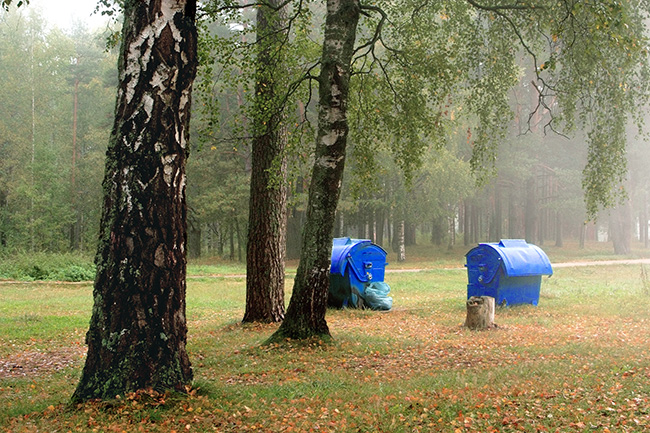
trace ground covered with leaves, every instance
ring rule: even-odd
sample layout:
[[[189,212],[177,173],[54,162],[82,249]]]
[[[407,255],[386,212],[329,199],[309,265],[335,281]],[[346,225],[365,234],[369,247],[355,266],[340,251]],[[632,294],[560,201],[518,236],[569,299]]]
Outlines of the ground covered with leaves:
[[[83,338],[90,314],[91,286],[0,284],[0,417],[0,430],[10,432],[247,432],[627,432],[650,431],[650,286],[640,264],[557,269],[552,279],[543,278],[539,307],[524,305],[496,310],[496,329],[476,332],[461,327],[465,317],[466,272],[456,269],[387,274],[395,303],[391,312],[331,310],[327,316],[334,340],[329,344],[316,341],[265,346],[261,344],[275,329],[275,325],[242,325],[245,285],[242,278],[195,277],[188,281],[189,348],[196,380],[187,394],[161,394],[152,390],[121,396],[112,401],[72,405],[68,404],[84,359]]]

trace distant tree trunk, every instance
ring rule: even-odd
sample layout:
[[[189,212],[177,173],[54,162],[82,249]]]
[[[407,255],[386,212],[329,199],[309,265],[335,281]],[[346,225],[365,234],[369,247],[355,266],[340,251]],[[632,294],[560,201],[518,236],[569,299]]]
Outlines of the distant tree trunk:
[[[300,252],[300,241],[302,229],[304,222],[304,212],[293,206],[289,211],[286,234],[287,232],[286,249],[286,259],[295,259],[299,258]]]
[[[474,203],[472,206],[472,243],[478,243],[481,239],[481,208],[478,204]]]
[[[188,247],[187,249],[189,258],[197,259],[201,256],[202,245],[201,241],[202,233],[201,226],[198,221],[194,221],[189,224],[188,231],[188,241],[187,243]]]
[[[237,237],[237,254],[238,260],[239,262],[243,262],[243,256],[242,251],[246,236],[242,229],[242,228],[239,223],[239,218],[235,218],[235,226]]]
[[[229,249],[230,253],[229,260],[234,261],[235,259],[235,233],[236,235],[235,219],[234,212],[231,212],[231,218],[229,224]]]
[[[28,223],[28,227],[30,240],[30,251],[35,253],[35,241],[34,222],[35,218],[34,203],[34,198],[36,191],[34,172],[36,156],[36,99],[35,78],[34,67],[35,63],[34,54],[34,47],[35,43],[34,38],[34,32],[30,30],[30,72],[29,76],[31,95],[31,159],[29,169],[30,204]]]
[[[376,233],[376,237],[375,241],[378,245],[382,246],[384,239],[384,234],[385,214],[385,210],[382,209],[375,212]]]
[[[357,238],[364,239],[369,238],[368,234],[367,217],[367,208],[363,202],[359,200],[357,216]]]
[[[192,379],[192,371],[186,349],[186,237],[185,164],[188,153],[191,90],[196,71],[196,53],[195,2],[180,0],[127,0],[124,5],[124,24],[119,70],[120,83],[118,91],[115,120],[106,159],[103,210],[100,231],[100,242],[96,258],[97,272],[94,287],[94,308],[87,337],[88,353],[80,381],[73,396],[73,402],[96,398],[108,399],[143,388],[184,390]]]
[[[625,255],[630,254],[631,250],[632,224],[632,207],[629,200],[624,203],[619,205],[610,212],[610,239],[612,240],[615,254],[620,255]]]
[[[292,208],[288,210],[288,215],[286,235],[286,259],[298,259],[300,255],[300,248],[305,215],[305,211],[296,204],[292,206]],[[304,177],[298,177],[296,181],[296,187],[295,191],[296,195],[301,195],[304,191]],[[305,111],[306,112],[304,104],[302,101],[298,101],[298,115],[302,122],[306,121]]]
[[[218,223],[213,223],[213,229],[214,237],[216,240],[217,252],[220,257],[223,257],[225,253],[225,241],[224,236],[225,238],[224,228],[222,224]]]
[[[526,194],[525,217],[525,238],[528,243],[535,243],[536,239],[535,239],[537,216],[538,211],[537,206],[535,190],[535,180],[532,178],[526,182]]]
[[[359,238],[372,240],[371,214],[367,206],[363,206],[360,213],[361,220],[359,226]]]
[[[415,223],[409,222],[405,224],[404,236],[405,238],[405,245],[410,246],[416,245],[416,241],[417,241],[416,237],[417,231],[417,226]]]
[[[299,259],[302,230],[303,225],[304,225],[305,211],[299,208],[298,205],[294,205],[289,210],[286,233],[286,259]],[[296,194],[302,194],[304,191],[302,178],[299,178],[296,184]]]
[[[471,206],[468,199],[463,201],[463,243],[466,247],[470,245],[471,217]]]
[[[392,232],[393,234],[391,242],[391,248],[393,252],[397,253],[399,249],[399,240],[398,238],[399,234],[399,230],[400,218],[395,215],[393,215],[392,226]]]
[[[397,258],[398,262],[402,262],[406,260],[405,245],[405,223],[403,219],[402,219],[397,222],[397,228],[395,236],[396,242],[396,246]]]
[[[289,305],[282,325],[271,338],[271,342],[288,338],[303,339],[315,336],[329,337],[330,333],[325,318],[329,285],[329,272],[332,244],[332,236],[336,210],[340,193],[348,131],[347,106],[351,64],[360,10],[359,0],[328,0],[319,83],[319,105],[318,128],[314,164],[309,192],[306,223],[304,228],[300,260]]]
[[[77,150],[77,133],[79,80],[77,77],[74,84],[73,99],[73,114],[72,137],[71,173],[71,184],[70,199],[75,221],[70,225],[70,248],[73,250],[79,250],[80,238],[79,228],[80,224],[79,219],[79,213],[76,207],[76,197],[77,193],[76,186],[76,172]]]
[[[545,173],[536,183],[536,212],[535,212],[537,232],[537,242],[539,246],[544,245],[548,232],[548,220],[549,210],[547,206],[548,202],[548,195],[547,188],[548,178]]]
[[[508,237],[511,239],[518,238],[517,232],[518,232],[517,225],[518,227],[518,222],[515,209],[513,193],[514,188],[510,188],[510,191],[508,203]]]
[[[444,238],[445,233],[448,229],[448,224],[445,224],[445,217],[436,214],[433,218],[431,224],[432,224],[431,239],[431,243],[438,246],[442,245]]]
[[[497,181],[496,183],[494,192],[495,196],[494,201],[495,211],[495,215],[494,219],[495,223],[495,241],[500,241],[503,237],[503,233],[502,229],[503,225],[502,204],[502,198],[501,189]]]
[[[562,215],[560,211],[556,211],[556,225],[555,236],[556,234],[555,245],[557,247],[563,247],[563,243],[562,222]]]
[[[579,247],[579,249],[584,249],[585,247],[585,242],[587,226],[585,223],[583,223],[580,228]]]
[[[8,221],[8,217],[6,207],[7,209],[7,195],[4,189],[0,189],[0,246],[5,247],[7,246],[7,234],[6,229]]]
[[[641,212],[641,216],[639,219],[639,224],[641,224],[641,229],[642,237],[641,244],[642,242],[644,248],[648,248],[648,215],[645,209]]]
[[[639,224],[640,240],[644,247],[644,248],[648,248],[649,241],[648,236],[648,224],[647,201],[647,192],[644,192],[642,205],[641,210],[639,214]]]
[[[448,219],[449,227],[449,233],[448,250],[452,249],[456,242],[456,222],[455,215],[451,215]]]
[[[393,216],[391,211],[389,210],[386,215],[386,219],[387,241],[387,245],[393,246]]]

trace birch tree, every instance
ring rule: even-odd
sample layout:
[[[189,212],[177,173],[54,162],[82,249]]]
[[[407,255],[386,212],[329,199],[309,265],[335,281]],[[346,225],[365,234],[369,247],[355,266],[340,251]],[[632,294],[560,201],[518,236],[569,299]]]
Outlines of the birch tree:
[[[187,329],[185,313],[186,239],[185,164],[187,158],[192,84],[196,73],[196,33],[195,22],[196,4],[194,0],[127,0],[124,5],[124,21],[119,68],[119,84],[114,125],[107,153],[104,183],[104,196],[99,245],[96,257],[97,273],[93,290],[94,304],[90,327],[86,337],[88,355],[73,400],[80,401],[95,398],[110,398],[143,388],[184,390],[192,379],[192,371],[186,348]]]
[[[300,259],[291,299],[284,322],[271,338],[272,342],[288,338],[305,338],[330,335],[325,316],[327,305],[327,289],[329,285],[329,271],[335,213],[340,193],[348,132],[347,107],[352,58],[361,8],[358,0],[328,0],[319,80],[319,101],[318,126],[314,162],[308,200],[306,222],[303,232]]]

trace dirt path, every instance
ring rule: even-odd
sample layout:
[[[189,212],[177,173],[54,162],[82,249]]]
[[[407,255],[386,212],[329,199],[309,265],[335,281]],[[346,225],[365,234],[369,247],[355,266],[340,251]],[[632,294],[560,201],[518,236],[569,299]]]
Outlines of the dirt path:
[[[591,261],[568,262],[562,263],[552,263],[552,268],[580,267],[589,266],[597,266],[620,265],[645,264],[650,264],[650,258],[645,258],[643,259],[633,259],[613,260]]]
[[[577,267],[598,266],[627,265],[640,264],[646,264],[650,265],[650,258],[646,258],[642,259],[632,259],[610,260],[577,261],[573,262],[552,263],[552,269],[561,268]],[[385,273],[404,273],[428,271],[434,270],[438,268],[416,268],[410,269],[386,269]],[[453,267],[439,268],[443,270],[466,270],[464,266],[460,267]]]

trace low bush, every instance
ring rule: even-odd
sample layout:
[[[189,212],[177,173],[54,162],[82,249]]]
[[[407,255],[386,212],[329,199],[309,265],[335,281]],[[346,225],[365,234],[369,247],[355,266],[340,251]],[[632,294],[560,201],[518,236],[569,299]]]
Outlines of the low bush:
[[[91,258],[81,254],[66,253],[62,254],[46,253],[17,253],[19,254],[7,255],[0,257],[0,279],[10,280],[27,281],[47,280],[52,281],[89,281],[94,279],[95,273],[95,267]]]

